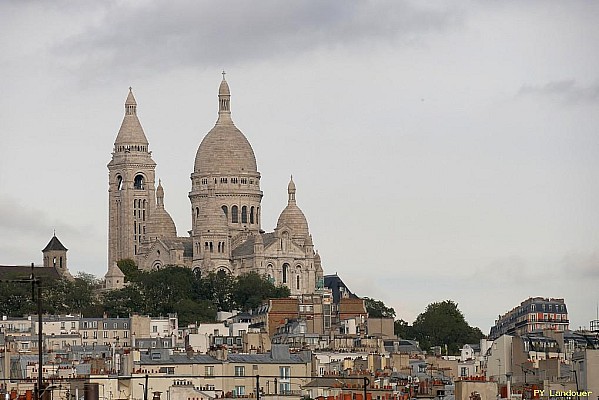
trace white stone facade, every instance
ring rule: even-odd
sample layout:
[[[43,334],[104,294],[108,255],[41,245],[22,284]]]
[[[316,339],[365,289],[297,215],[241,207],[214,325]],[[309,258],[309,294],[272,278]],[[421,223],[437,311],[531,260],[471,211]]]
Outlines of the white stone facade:
[[[178,237],[174,222],[164,207],[164,190],[161,184],[155,189],[155,164],[148,149],[148,142],[137,116],[137,104],[130,91],[125,106],[125,116],[114,146],[109,168],[109,266],[121,259],[132,258],[142,270],[158,269],[166,265],[177,265],[189,267],[202,274],[213,272],[237,275],[254,272],[268,277],[273,283],[288,286],[293,295],[312,293],[322,282],[323,272],[319,255],[315,252],[306,217],[296,203],[296,188],[292,178],[288,187],[289,202],[279,217],[275,232],[265,233],[261,228],[261,201],[263,194],[260,188],[260,179],[255,154],[248,140],[232,121],[229,85],[224,78],[219,86],[218,103],[218,119],[214,127],[204,138],[199,146],[191,175],[192,185],[189,195],[191,206],[191,233],[189,237]]]

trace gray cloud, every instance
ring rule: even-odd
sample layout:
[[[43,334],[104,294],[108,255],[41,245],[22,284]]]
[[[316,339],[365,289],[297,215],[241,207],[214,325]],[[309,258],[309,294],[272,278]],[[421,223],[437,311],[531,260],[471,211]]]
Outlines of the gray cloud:
[[[28,235],[45,236],[49,239],[53,229],[63,233],[75,236],[80,235],[85,231],[81,229],[62,222],[58,222],[45,213],[29,205],[25,206],[10,198],[5,196],[0,196],[0,232],[13,239],[24,234]]]
[[[561,268],[564,274],[568,274],[590,279],[599,279],[599,252],[594,252],[589,254],[575,253],[566,254],[561,261]]]
[[[543,85],[531,85],[527,84],[521,87],[518,93],[521,96],[544,96],[562,101],[562,102],[570,104],[585,103],[595,103],[599,101],[599,84],[584,86],[579,85],[573,78],[569,80],[565,80],[549,82]]]
[[[363,43],[366,47],[376,43],[402,40],[411,42],[420,34],[443,30],[461,20],[460,12],[449,8],[435,9],[417,8],[406,2],[351,3],[332,1],[289,1],[282,7],[279,1],[256,2],[231,1],[217,6],[211,2],[159,2],[134,6],[127,2],[105,8],[102,20],[88,29],[57,44],[54,51],[66,58],[71,68],[99,74],[108,67],[117,66],[122,70],[146,68],[154,73],[181,66],[208,67],[230,66],[242,62],[292,55],[296,56],[317,48],[334,48],[349,43]]]

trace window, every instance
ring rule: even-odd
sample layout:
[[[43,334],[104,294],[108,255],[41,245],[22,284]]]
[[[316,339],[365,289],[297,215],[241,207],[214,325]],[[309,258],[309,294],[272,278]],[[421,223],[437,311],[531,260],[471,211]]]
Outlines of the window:
[[[245,367],[243,366],[235,366],[235,376],[237,377],[241,377],[245,376]]]
[[[108,336],[109,332],[107,331],[103,331],[103,338],[108,338],[109,334]]]
[[[282,268],[282,282],[283,284],[287,283],[287,279],[288,273],[289,264],[285,263]]]
[[[213,377],[214,375],[214,366],[205,366],[205,376],[208,377]]]
[[[135,176],[134,181],[134,189],[139,190],[143,190],[144,188],[144,177],[140,174],[139,174]]]
[[[103,329],[108,329],[108,323],[104,322],[103,325]]]
[[[159,352],[152,352],[151,355],[151,359],[154,360],[160,360],[161,358],[161,353]]]
[[[223,177],[220,178],[220,183],[227,183],[227,178]]]
[[[288,380],[290,377],[290,367],[288,366],[284,366],[280,367],[280,379],[283,380]]]
[[[233,223],[237,223],[239,222],[238,217],[238,207],[235,205],[231,207],[231,222]]]
[[[160,367],[159,369],[159,373],[165,373],[169,375],[173,375],[174,373],[174,367]]]
[[[61,330],[65,330],[66,329],[65,325],[66,325],[65,321],[61,321]]]
[[[235,184],[239,183],[238,182],[238,178],[231,178],[231,182]]]
[[[71,329],[75,329],[76,327],[76,323],[75,322],[71,322]]]
[[[247,213],[247,206],[243,206],[242,208],[241,215],[241,221],[242,223],[246,223],[248,222]]]
[[[123,187],[123,178],[119,175],[117,175],[117,190],[121,191]]]
[[[128,338],[128,333],[130,332],[126,331],[123,331],[123,336],[124,338]]]
[[[118,325],[116,322],[113,324],[113,329],[117,329]]]
[[[253,205],[250,209],[250,224],[254,224],[254,208]]]
[[[289,381],[290,371],[290,367],[280,367],[281,375],[281,377],[279,381],[279,390],[280,394],[284,395],[286,394],[290,394],[291,390],[291,385]],[[285,373],[286,375],[283,374]]]
[[[460,376],[462,376],[463,377],[468,376],[468,368],[466,367],[461,367],[460,372]]]
[[[235,396],[244,396],[245,394],[245,386],[235,386],[234,392]]]
[[[224,213],[228,220],[228,207],[225,205],[224,205],[221,207]]]
[[[299,290],[300,288],[300,278],[299,273],[296,277],[296,289]]]

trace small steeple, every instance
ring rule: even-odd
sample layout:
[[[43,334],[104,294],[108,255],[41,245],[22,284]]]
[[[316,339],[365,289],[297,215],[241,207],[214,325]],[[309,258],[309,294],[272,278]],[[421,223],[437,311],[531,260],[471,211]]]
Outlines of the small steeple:
[[[129,87],[129,91],[125,104],[125,114],[128,115],[134,115],[136,114],[136,110],[137,104],[132,92],[132,87]]]
[[[161,184],[161,179],[159,179],[159,183],[157,188],[156,191],[157,207],[159,207],[163,208],[164,206],[164,190]]]
[[[288,200],[288,204],[295,203],[295,199],[296,187],[292,177],[292,174],[288,186],[288,193],[289,197]]]
[[[125,114],[115,142],[114,153],[128,152],[140,152],[149,153],[147,139],[139,121],[137,114],[137,103],[130,87],[125,103]]]
[[[219,101],[219,120],[222,115],[230,115],[231,110],[230,109],[230,90],[227,82],[225,78],[225,71],[222,72],[223,78],[219,87],[219,95],[218,93]]]

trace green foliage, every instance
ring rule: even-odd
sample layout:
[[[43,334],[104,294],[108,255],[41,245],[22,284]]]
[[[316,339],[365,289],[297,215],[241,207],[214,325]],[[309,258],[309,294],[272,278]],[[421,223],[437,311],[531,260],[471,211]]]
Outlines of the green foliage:
[[[289,288],[284,286],[276,286],[265,277],[251,271],[250,273],[242,275],[237,278],[233,293],[233,300],[235,307],[242,310],[246,310],[254,308],[260,305],[265,299],[274,298],[287,297],[291,294]]]
[[[419,315],[413,324],[412,329],[414,338],[419,341],[422,349],[428,349],[433,346],[443,346],[447,345],[449,354],[457,354],[462,346],[467,343],[477,343],[483,336],[482,332],[477,328],[470,327],[458,307],[456,303],[450,300],[446,300],[441,302],[432,303],[427,306],[424,312]]]
[[[229,311],[234,310],[233,291],[236,281],[234,277],[221,271],[218,273],[210,273],[204,277],[196,275],[199,298],[212,302],[217,310],[224,311]]]
[[[117,265],[122,272],[125,276],[125,282],[131,281],[136,279],[140,272],[134,260],[128,258],[117,261]]]
[[[385,305],[382,301],[373,299],[368,297],[364,297],[365,304],[369,317],[374,318],[394,318],[396,314],[394,309]]]
[[[35,312],[36,306],[32,300],[31,284],[20,283],[2,282],[0,284],[0,314],[10,316],[21,316],[30,313]]]
[[[414,340],[415,340],[415,337],[413,329],[408,323],[402,319],[401,319],[394,321],[394,333],[399,337],[403,339]]]
[[[62,279],[43,281],[43,312],[54,314],[81,313],[86,316],[100,317],[104,312],[111,316],[127,317],[135,313],[157,316],[172,313],[178,314],[180,324],[184,326],[192,322],[207,322],[215,320],[217,310],[230,311],[234,309],[247,310],[258,306],[268,298],[288,297],[290,293],[288,287],[276,286],[264,277],[254,273],[243,275],[237,278],[224,273],[211,273],[204,277],[194,273],[188,267],[168,266],[160,270],[148,272],[140,271],[132,260],[127,259],[119,261],[118,265],[128,278],[128,284],[123,289],[104,292],[100,292],[101,282],[92,274],[80,273],[72,280]],[[31,284],[0,283],[0,311],[2,315],[18,316],[37,313],[37,308],[31,297]]]

